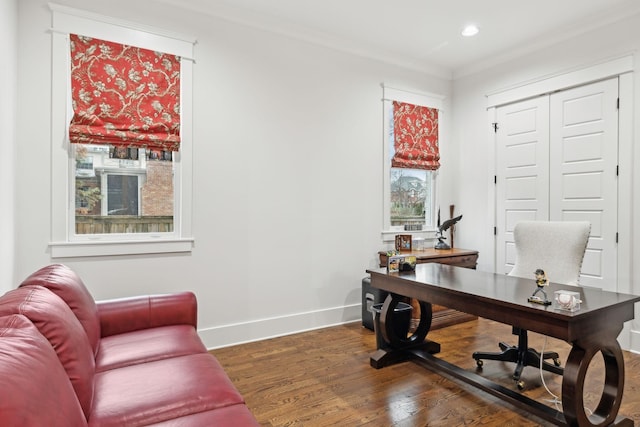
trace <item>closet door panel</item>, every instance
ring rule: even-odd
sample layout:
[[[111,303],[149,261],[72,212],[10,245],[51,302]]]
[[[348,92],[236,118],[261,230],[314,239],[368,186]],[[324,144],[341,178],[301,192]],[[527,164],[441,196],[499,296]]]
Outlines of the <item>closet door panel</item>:
[[[552,94],[550,98],[550,220],[589,220],[592,226],[590,238],[581,273],[580,284],[616,291],[617,253],[616,243],[617,219],[618,110],[617,106],[618,82],[616,78]]]
[[[511,269],[515,260],[515,247],[513,241],[513,228],[517,222],[524,220],[548,220],[548,201],[549,171],[548,167],[549,145],[549,109],[547,96],[500,107],[496,112],[498,127],[496,134],[496,163],[497,167],[496,182],[497,205],[496,210],[496,231],[497,243],[496,250],[497,272],[508,273]]]

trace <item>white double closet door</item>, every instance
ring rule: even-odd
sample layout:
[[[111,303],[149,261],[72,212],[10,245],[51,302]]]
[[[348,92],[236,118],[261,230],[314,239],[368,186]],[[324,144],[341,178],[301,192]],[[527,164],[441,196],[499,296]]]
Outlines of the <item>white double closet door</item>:
[[[618,77],[606,80],[503,106],[496,108],[497,130],[495,134],[496,150],[496,271],[508,273],[515,262],[515,247],[513,239],[513,230],[516,223],[523,220],[569,221],[584,220],[591,222],[591,232],[581,271],[580,285],[615,291],[617,268],[618,148]]]

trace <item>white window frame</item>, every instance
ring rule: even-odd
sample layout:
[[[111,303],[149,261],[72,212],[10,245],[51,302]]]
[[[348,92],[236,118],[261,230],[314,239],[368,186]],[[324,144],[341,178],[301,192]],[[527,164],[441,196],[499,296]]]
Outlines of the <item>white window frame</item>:
[[[433,224],[420,231],[405,231],[403,226],[391,226],[391,215],[390,211],[391,205],[390,177],[391,161],[390,156],[391,148],[389,135],[393,101],[403,102],[426,107],[438,109],[439,144],[442,142],[443,117],[443,110],[444,96],[439,95],[399,89],[382,84],[383,94],[382,98],[383,104],[383,217],[383,229],[381,233],[383,242],[394,242],[396,234],[410,234],[414,237],[434,239],[436,230],[435,217],[437,213],[437,180],[438,170],[432,171],[431,177],[432,201],[431,218],[427,218],[427,222]]]
[[[193,245],[191,218],[193,202],[192,186],[193,140],[192,118],[193,70],[193,49],[195,38],[171,33],[129,22],[50,3],[53,18],[52,35],[52,82],[51,187],[52,233],[49,247],[53,258],[185,252],[191,252]],[[70,107],[70,84],[69,33],[83,35],[181,56],[181,146],[179,152],[174,153],[174,233],[140,233],[105,235],[75,235],[74,156],[69,148],[68,127]]]

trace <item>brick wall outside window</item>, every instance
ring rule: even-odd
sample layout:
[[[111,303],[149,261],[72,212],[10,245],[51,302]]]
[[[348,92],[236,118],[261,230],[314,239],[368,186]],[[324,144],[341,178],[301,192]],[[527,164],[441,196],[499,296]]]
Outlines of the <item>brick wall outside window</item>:
[[[169,161],[149,160],[147,163],[147,174],[146,181],[141,190],[142,201],[141,208],[143,216],[173,216],[173,164]]]

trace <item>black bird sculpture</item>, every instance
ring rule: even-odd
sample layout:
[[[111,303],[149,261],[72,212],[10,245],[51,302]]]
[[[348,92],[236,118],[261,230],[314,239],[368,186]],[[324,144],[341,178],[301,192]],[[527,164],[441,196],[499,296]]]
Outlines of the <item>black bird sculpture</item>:
[[[438,230],[436,234],[438,241],[435,246],[435,249],[450,249],[450,246],[443,241],[447,238],[442,234],[462,218],[462,214],[454,218],[449,219],[440,224],[439,211],[438,214]]]

